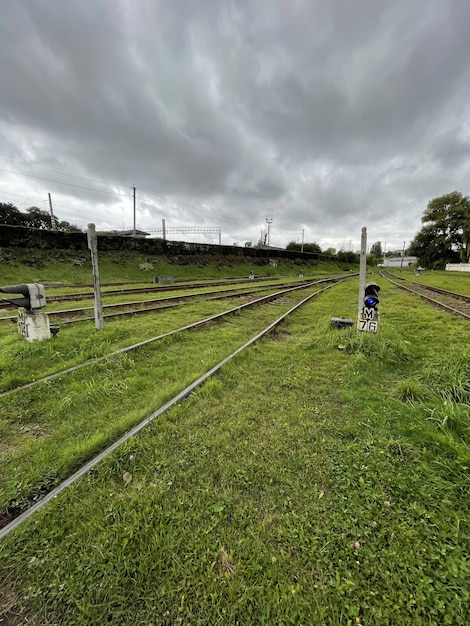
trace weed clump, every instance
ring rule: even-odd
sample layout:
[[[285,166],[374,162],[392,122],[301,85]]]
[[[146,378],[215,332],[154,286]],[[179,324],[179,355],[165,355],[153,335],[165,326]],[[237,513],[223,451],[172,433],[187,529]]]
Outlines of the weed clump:
[[[401,402],[405,403],[414,404],[420,403],[429,398],[430,392],[428,388],[418,380],[409,378],[399,381],[392,390],[392,397],[394,397]]]
[[[405,340],[398,334],[388,329],[384,332],[374,333],[358,332],[354,327],[346,329],[340,331],[330,328],[329,324],[324,323],[323,331],[313,347],[326,347],[332,349],[336,349],[343,350],[345,353],[365,358],[369,361],[374,359],[383,363],[391,365],[406,362],[411,360],[413,356],[411,351],[409,342]]]

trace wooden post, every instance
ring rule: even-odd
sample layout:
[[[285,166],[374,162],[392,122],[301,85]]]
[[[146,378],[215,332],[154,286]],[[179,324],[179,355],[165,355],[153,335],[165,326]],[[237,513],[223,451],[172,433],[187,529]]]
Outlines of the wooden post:
[[[367,228],[363,226],[361,233],[361,242],[360,259],[359,282],[358,314],[359,319],[363,306],[364,294],[365,287],[367,246]]]
[[[88,240],[88,248],[90,249],[93,274],[94,296],[94,302],[95,324],[96,329],[102,330],[104,327],[103,311],[100,287],[100,281],[98,260],[97,239],[95,228],[95,224],[91,223],[88,226],[87,236]]]

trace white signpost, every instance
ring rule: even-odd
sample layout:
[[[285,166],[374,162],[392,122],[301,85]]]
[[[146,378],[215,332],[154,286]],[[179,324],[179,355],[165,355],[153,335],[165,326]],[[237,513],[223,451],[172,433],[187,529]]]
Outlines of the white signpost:
[[[371,308],[363,307],[358,318],[357,331],[378,332],[380,323],[380,316],[379,312],[375,309]]]

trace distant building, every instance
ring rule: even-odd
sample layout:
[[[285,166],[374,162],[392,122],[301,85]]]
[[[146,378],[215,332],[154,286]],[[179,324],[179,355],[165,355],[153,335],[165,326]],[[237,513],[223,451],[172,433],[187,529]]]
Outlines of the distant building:
[[[269,246],[264,244],[258,244],[258,246],[256,246],[260,249],[267,250],[285,250],[285,248],[273,246]]]
[[[125,237],[133,237],[134,235],[134,231],[133,229],[131,230],[117,231],[117,235]],[[135,237],[138,238],[144,238],[150,235],[150,233],[136,229],[135,232]]]
[[[445,270],[448,271],[470,272],[470,263],[461,263],[457,264],[446,264]]]
[[[389,257],[384,259],[384,262],[380,265],[384,267],[408,267],[418,261],[417,257],[411,256],[400,257]]]

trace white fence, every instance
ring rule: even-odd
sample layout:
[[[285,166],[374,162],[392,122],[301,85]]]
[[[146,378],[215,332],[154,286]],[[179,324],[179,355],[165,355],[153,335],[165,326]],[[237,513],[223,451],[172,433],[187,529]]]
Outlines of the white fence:
[[[458,264],[446,264],[445,270],[448,271],[470,272],[470,263],[462,263]]]

